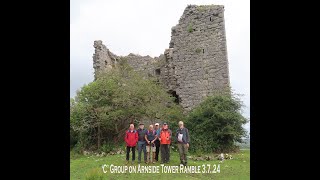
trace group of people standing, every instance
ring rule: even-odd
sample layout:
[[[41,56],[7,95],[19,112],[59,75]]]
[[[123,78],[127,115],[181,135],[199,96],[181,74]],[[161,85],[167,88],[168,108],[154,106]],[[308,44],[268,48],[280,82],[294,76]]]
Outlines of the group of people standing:
[[[172,132],[169,128],[167,123],[163,123],[161,129],[159,123],[155,123],[154,126],[150,124],[148,129],[144,129],[144,124],[140,122],[138,130],[134,129],[134,124],[130,124],[129,128],[126,132],[125,138],[126,146],[126,164],[130,163],[129,162],[129,155],[132,150],[132,164],[134,164],[135,158],[135,152],[137,144],[138,146],[138,163],[141,164],[141,153],[144,152],[144,160],[145,164],[158,162],[159,158],[159,152],[161,152],[161,164],[169,163],[170,159],[170,147],[172,136]],[[179,122],[179,127],[176,133],[175,137],[178,143],[178,147],[180,156],[180,163],[186,166],[187,164],[187,154],[190,140],[189,135],[188,129],[184,127],[184,125],[182,121]]]

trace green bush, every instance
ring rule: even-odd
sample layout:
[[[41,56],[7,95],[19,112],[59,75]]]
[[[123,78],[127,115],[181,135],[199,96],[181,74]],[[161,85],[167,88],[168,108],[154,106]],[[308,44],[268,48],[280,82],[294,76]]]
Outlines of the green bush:
[[[201,49],[199,48],[197,48],[196,50],[196,54],[197,52],[198,54],[201,53]]]
[[[199,5],[201,6],[197,6],[197,10],[200,12],[205,12],[203,11],[207,10],[207,6],[203,5]]]
[[[80,137],[78,141],[72,149],[73,150],[76,152],[81,154],[84,150],[89,149],[91,148],[89,148],[90,146],[90,137],[87,137],[83,136],[83,134],[81,134],[82,136]]]
[[[111,152],[115,147],[115,145],[111,143],[107,143],[105,141],[101,147],[101,151],[107,153]]]
[[[191,22],[188,26],[188,31],[189,33],[193,32],[193,26]]]
[[[120,59],[119,64],[109,71],[104,73],[100,73],[97,80],[86,85],[81,88],[74,99],[71,99],[70,110],[70,127],[71,125],[70,135],[75,149],[80,152],[84,150],[90,150],[94,151],[103,149],[106,153],[111,150],[110,144],[123,144],[124,140],[125,130],[128,129],[130,123],[134,122],[136,124],[143,119],[160,119],[177,124],[182,115],[182,108],[174,102],[174,97],[171,97],[164,88],[156,82],[154,78],[148,78],[135,71],[127,64],[125,59]],[[104,140],[107,144],[103,144]]]
[[[80,153],[75,151],[75,149],[71,149],[73,150],[70,150],[70,159],[76,159],[82,156],[81,155]]]
[[[77,134],[71,127],[70,130],[70,148],[72,148],[76,145],[78,140]]]
[[[246,131],[242,126],[249,121],[241,115],[240,111],[243,105],[238,96],[229,92],[225,93],[218,93],[215,95],[209,97],[204,101],[190,113],[185,123],[190,132],[190,152],[194,152],[198,151],[205,152],[228,152],[237,151],[238,149],[234,142],[241,142],[241,137],[244,137],[246,135]]]

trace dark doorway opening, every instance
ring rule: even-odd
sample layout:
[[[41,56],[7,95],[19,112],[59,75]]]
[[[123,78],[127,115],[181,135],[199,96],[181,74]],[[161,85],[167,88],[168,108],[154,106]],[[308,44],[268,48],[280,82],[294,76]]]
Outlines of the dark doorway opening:
[[[170,90],[168,93],[175,98],[174,101],[176,104],[179,104],[181,100],[179,96],[179,95],[176,94],[176,91],[174,91]]]
[[[160,75],[161,72],[160,69],[156,69],[155,71],[156,75]]]

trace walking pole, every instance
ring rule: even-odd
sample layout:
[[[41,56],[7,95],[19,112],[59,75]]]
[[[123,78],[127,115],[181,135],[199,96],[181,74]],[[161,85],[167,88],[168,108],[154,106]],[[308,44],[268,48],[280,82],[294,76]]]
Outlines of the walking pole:
[[[152,146],[151,141],[149,141],[149,158],[148,156],[149,160],[149,165],[151,163],[150,161],[151,157],[150,159],[151,156],[151,152],[152,154],[151,149],[151,144]]]
[[[155,163],[155,152],[152,152],[152,163]],[[152,147],[156,148],[155,145],[154,141],[152,144]]]

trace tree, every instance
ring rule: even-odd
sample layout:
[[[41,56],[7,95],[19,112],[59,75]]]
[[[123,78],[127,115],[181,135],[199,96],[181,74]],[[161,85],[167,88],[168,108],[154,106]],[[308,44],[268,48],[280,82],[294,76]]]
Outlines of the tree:
[[[241,113],[241,109],[243,105],[238,95],[234,94],[229,91],[225,92],[221,92],[209,97],[201,103],[201,104],[191,111],[185,123],[189,130],[191,134],[191,143],[194,148],[190,148],[190,151],[196,151],[196,149],[203,152],[226,152],[235,150],[237,148],[234,144],[234,142],[242,142],[241,136],[242,137],[246,135],[246,131],[243,127],[248,121]]]
[[[147,119],[166,119],[171,120],[170,117],[176,118],[182,116],[182,108],[174,103],[174,98],[167,93],[164,88],[157,84],[155,79],[146,77],[130,68],[124,61],[120,61],[119,65],[107,72],[99,73],[97,80],[82,87],[70,105],[71,110],[70,119],[72,132],[77,140],[77,145],[84,149],[90,148],[99,150],[103,142],[120,144],[123,140],[124,131],[128,128],[129,123],[134,123],[138,120]]]

